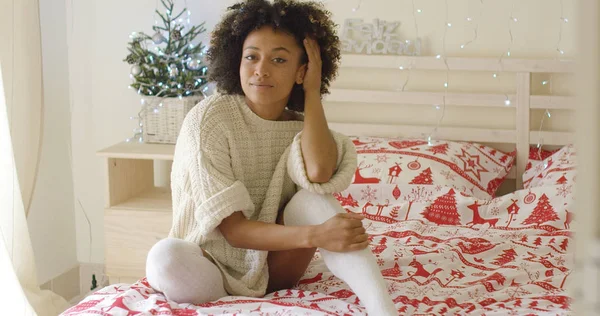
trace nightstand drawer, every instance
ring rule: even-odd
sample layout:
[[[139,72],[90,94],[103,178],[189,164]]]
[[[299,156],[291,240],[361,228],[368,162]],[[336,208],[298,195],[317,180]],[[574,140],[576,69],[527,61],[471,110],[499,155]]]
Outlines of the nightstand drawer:
[[[109,277],[113,277],[133,279],[137,279],[145,276],[145,267],[147,254],[153,245],[158,241],[166,237],[171,227],[172,219],[172,212],[168,211],[158,211],[132,210],[112,208],[105,211],[105,219],[104,226],[105,230],[106,268],[106,272]]]

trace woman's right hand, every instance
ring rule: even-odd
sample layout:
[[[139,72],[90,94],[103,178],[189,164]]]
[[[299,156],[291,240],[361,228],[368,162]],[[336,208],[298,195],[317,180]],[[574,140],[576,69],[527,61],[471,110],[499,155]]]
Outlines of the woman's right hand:
[[[332,252],[345,252],[361,250],[366,248],[369,244],[368,236],[363,226],[361,221],[364,217],[360,214],[346,213],[339,213],[334,216],[322,224],[315,226],[314,245]]]

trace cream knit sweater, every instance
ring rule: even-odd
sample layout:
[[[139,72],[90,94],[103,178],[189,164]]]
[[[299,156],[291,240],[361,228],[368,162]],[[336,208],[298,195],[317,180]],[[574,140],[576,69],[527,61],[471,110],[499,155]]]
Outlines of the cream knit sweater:
[[[268,282],[267,251],[250,250],[231,247],[217,227],[223,219],[240,210],[250,220],[274,223],[278,212],[301,187],[319,194],[328,194],[344,190],[349,186],[356,167],[356,152],[353,144],[347,137],[332,131],[338,150],[337,170],[328,183],[310,183],[306,173],[300,143],[300,137],[304,122],[300,121],[272,121],[263,119],[254,113],[246,104],[243,96],[233,95],[215,95],[205,99],[191,110],[185,118],[176,146],[172,171],[173,222],[170,237],[181,238],[198,244],[207,252],[223,274],[225,287],[229,294],[258,297],[265,294]]]

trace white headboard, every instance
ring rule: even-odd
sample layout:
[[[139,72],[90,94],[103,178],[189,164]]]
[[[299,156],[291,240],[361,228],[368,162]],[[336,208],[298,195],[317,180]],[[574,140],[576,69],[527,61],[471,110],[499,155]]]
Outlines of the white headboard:
[[[510,107],[516,107],[516,125],[514,129],[488,129],[463,127],[439,127],[434,135],[438,139],[487,143],[514,144],[517,151],[516,172],[510,173],[509,178],[516,178],[516,189],[522,188],[522,177],[528,158],[530,145],[539,143],[541,137],[545,145],[566,145],[574,142],[574,132],[532,131],[530,125],[530,109],[575,110],[575,98],[570,96],[532,95],[531,83],[532,73],[574,73],[576,64],[570,60],[538,59],[517,59],[507,58],[502,60],[491,58],[453,58],[398,56],[343,55],[341,67],[379,69],[395,69],[400,71],[398,65],[410,65],[411,70],[463,71],[509,73],[516,76],[516,94],[501,94],[434,92],[367,90],[355,89],[331,89],[331,94],[326,97],[326,101],[345,103],[405,104],[430,106],[444,103],[444,97],[446,106],[479,107],[489,108],[500,107],[507,107],[506,103],[507,96],[510,101]],[[390,125],[335,122],[330,122],[331,128],[344,134],[355,136],[365,136],[427,138],[436,126],[412,125]]]

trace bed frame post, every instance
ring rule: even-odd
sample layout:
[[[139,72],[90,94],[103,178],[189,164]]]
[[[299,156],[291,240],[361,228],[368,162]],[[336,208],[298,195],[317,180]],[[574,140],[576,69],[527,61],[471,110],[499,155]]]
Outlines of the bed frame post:
[[[516,80],[517,85],[516,90],[516,143],[517,157],[516,166],[516,189],[523,189],[523,181],[522,177],[529,157],[530,135],[530,107],[531,85],[531,72],[518,72]]]

